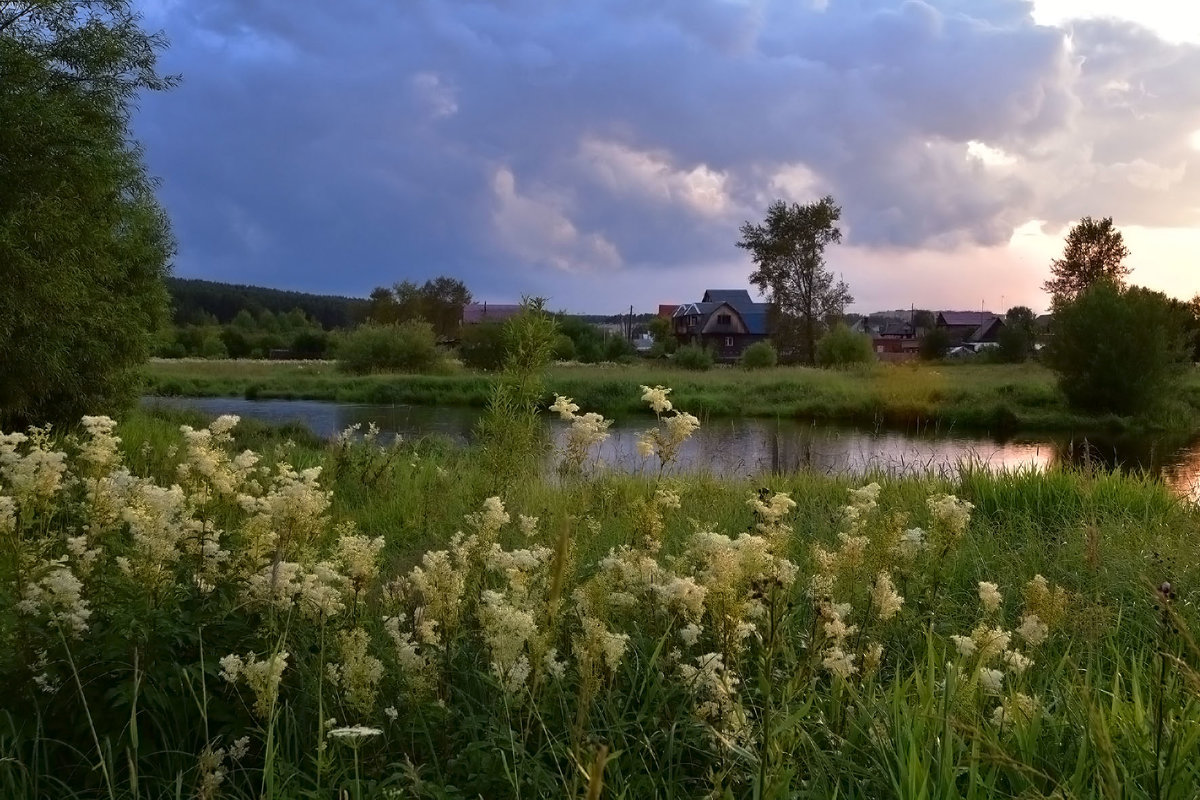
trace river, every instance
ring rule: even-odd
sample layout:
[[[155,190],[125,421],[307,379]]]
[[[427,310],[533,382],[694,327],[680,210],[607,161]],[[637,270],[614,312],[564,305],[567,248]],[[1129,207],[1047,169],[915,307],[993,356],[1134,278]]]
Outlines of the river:
[[[789,419],[715,418],[707,420],[681,451],[679,468],[733,477],[802,470],[857,475],[877,471],[893,474],[949,474],[968,461],[993,470],[1043,468],[1064,464],[1149,471],[1186,497],[1200,498],[1200,439],[1182,442],[1150,437],[1062,436],[1039,434],[998,439],[975,433],[872,430],[822,423],[807,423]],[[301,422],[320,437],[331,438],[351,425],[378,425],[385,441],[398,434],[407,438],[438,434],[462,443],[468,442],[481,411],[471,408],[223,398],[155,397],[142,400],[147,405],[195,410],[210,415],[235,414],[272,423]],[[637,417],[615,421],[610,429],[611,437],[599,447],[598,460],[613,468],[635,472],[646,465],[634,447],[639,433],[654,423],[650,417]],[[547,414],[547,422],[560,444],[567,424]]]

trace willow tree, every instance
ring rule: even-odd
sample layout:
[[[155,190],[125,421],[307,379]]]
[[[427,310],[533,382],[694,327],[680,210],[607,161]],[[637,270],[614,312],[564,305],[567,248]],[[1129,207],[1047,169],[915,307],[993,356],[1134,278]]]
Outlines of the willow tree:
[[[167,219],[157,203],[138,148],[130,133],[130,104],[140,91],[166,89],[173,81],[156,74],[156,53],[164,41],[143,31],[128,0],[0,0],[0,275],[0,423],[7,427],[32,422],[69,419],[82,413],[116,409],[131,399],[136,388],[136,368],[149,354],[151,330],[166,316],[167,297],[163,282],[172,248]]]
[[[842,234],[837,226],[841,210],[829,195],[818,201],[804,205],[776,201],[768,207],[766,221],[760,225],[744,222],[737,246],[749,251],[756,268],[749,279],[767,298],[772,310],[772,335],[783,352],[801,350],[808,364],[816,363],[816,343],[829,320],[842,314],[846,305],[854,301],[847,285],[833,276],[826,266],[824,252],[827,245],[840,242]]]

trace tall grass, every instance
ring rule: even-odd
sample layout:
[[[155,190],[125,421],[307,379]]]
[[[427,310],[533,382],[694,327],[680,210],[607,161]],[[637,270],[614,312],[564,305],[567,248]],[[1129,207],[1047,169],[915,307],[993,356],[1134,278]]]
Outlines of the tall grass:
[[[8,692],[0,703],[0,797],[148,797],[439,797],[1194,797],[1200,766],[1200,656],[1192,640],[1200,565],[1196,510],[1148,478],[1064,471],[881,478],[877,495],[837,478],[803,473],[736,482],[670,473],[659,479],[593,471],[507,482],[501,514],[489,499],[497,479],[478,451],[427,440],[394,445],[354,436],[330,445],[259,425],[185,439],[178,426],[200,427],[195,418],[142,412],[121,422],[120,462],[155,486],[182,485],[181,516],[160,528],[104,516],[93,481],[121,470],[84,457],[104,450],[98,433],[32,443],[37,453],[65,452],[68,475],[81,479],[50,490],[21,488],[23,471],[53,462],[11,439],[0,460],[0,496],[17,498],[0,555],[0,672]],[[1012,644],[1034,660],[1024,673],[1006,671],[999,696],[980,687],[980,655],[961,656],[954,641],[982,622],[1014,632],[1034,604],[1028,586],[1038,575],[1065,592],[1044,644]],[[314,617],[302,602],[265,606],[249,588],[254,575],[293,563],[314,576],[337,572],[341,612]],[[92,613],[78,636],[54,620],[67,595],[21,604],[62,553]],[[843,678],[825,665],[833,645],[816,546],[838,555],[832,599],[852,604],[845,621],[860,629],[839,640],[859,669]],[[222,677],[224,656],[269,658],[287,652],[278,693],[262,698],[244,676],[233,683]],[[299,470],[322,466],[317,484],[289,478],[271,489],[278,471],[237,473],[233,493],[220,488],[244,448]],[[416,635],[415,621],[436,619],[445,644],[398,654],[385,619],[403,613],[397,631]],[[519,612],[529,612],[535,632],[517,652],[531,659],[531,674],[517,681],[498,646],[525,633]],[[651,587],[680,580],[707,587],[701,609],[690,613]],[[188,537],[213,528],[231,556],[210,574]],[[886,569],[904,601],[895,616],[883,620],[874,594]],[[918,526],[929,546],[908,562],[888,542]],[[421,588],[434,576],[464,585],[448,606]],[[596,632],[628,639],[612,661],[588,649]],[[1020,692],[1037,701],[1027,718],[1015,707],[998,725],[995,709]],[[82,533],[98,554],[87,571],[65,538]],[[998,583],[1004,604],[993,613],[981,606],[979,581]],[[338,553],[359,547],[384,539],[368,565]],[[968,517],[945,516],[947,507],[946,493],[973,505]],[[132,510],[159,496],[148,483],[125,499]],[[338,738],[330,730],[357,723],[381,732]],[[743,533],[761,554],[747,561],[733,545]],[[472,550],[454,537],[458,530],[495,545]],[[175,550],[146,550],[144,537],[162,534]],[[865,668],[870,643],[884,647],[878,669]],[[443,572],[429,551],[446,551],[456,568]],[[347,644],[357,629],[366,633],[365,655]],[[745,621],[755,626],[744,640],[727,636]],[[206,593],[195,582],[202,573],[217,587]],[[356,569],[372,576],[355,590]]]
[[[1200,375],[1190,374],[1176,401],[1153,419],[1080,414],[1068,409],[1051,372],[1037,365],[978,365],[874,364],[843,370],[780,367],[750,372],[728,367],[698,373],[657,363],[625,366],[560,366],[549,369],[546,386],[612,418],[647,413],[640,401],[640,385],[672,385],[680,404],[701,417],[748,416],[831,420],[923,430],[964,428],[1000,432],[1018,430],[1117,430],[1151,428],[1194,430],[1200,417]],[[293,365],[264,362],[156,362],[147,367],[146,390],[149,394],[326,400],[345,402],[486,406],[497,376],[469,371],[435,376],[409,375],[347,376],[326,364]],[[541,400],[547,405],[553,400],[548,391]]]

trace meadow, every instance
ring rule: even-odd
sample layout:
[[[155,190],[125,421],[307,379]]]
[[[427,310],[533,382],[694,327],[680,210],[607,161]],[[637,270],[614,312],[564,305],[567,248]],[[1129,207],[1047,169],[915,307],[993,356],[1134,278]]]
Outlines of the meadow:
[[[1200,652],[1190,632],[1197,624],[1198,512],[1155,481],[1128,475],[1058,471],[861,481],[798,473],[736,483],[675,472],[671,452],[699,421],[668,406],[681,395],[650,392],[645,454],[653,468],[641,477],[597,472],[589,454],[606,427],[579,398],[554,402],[574,433],[553,476],[495,468],[482,452],[433,440],[387,443],[360,429],[330,444],[293,430],[159,412],[88,418],[66,436],[35,431],[0,438],[0,675],[8,692],[0,705],[0,796],[18,798],[626,797],[1191,798],[1200,782]]]
[[[846,370],[782,367],[749,371],[731,366],[697,373],[655,361],[627,365],[557,365],[548,369],[547,382],[588,408],[612,417],[646,415],[640,385],[672,385],[677,402],[702,418],[716,416],[774,417],[823,420],[911,429],[1022,431],[1138,430],[1149,427],[1191,431],[1200,426],[1200,376],[1193,370],[1151,419],[1079,414],[1068,408],[1051,372],[1038,364],[881,364]],[[145,392],[152,395],[223,396],[269,399],[308,399],[358,403],[485,406],[494,384],[495,375],[461,369],[442,375],[389,374],[354,376],[339,372],[335,362],[306,362],[158,360],[145,368]]]

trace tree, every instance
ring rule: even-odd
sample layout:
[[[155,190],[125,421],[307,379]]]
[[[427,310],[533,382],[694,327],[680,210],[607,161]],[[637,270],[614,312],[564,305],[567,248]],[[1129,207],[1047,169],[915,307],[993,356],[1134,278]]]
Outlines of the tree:
[[[1084,290],[1074,300],[1061,306],[1055,311],[1054,332],[1044,350],[1045,361],[1059,375],[1059,384],[1072,407],[1092,412],[1130,414],[1146,411],[1169,393],[1170,386],[1188,357],[1186,337],[1187,316],[1182,304],[1174,303],[1163,294],[1139,287],[1124,288],[1111,281],[1103,280]]]
[[[816,363],[816,342],[829,318],[840,316],[845,306],[853,301],[847,285],[834,277],[825,265],[824,252],[826,246],[841,241],[841,231],[836,225],[842,211],[829,195],[818,201],[801,206],[779,200],[769,206],[764,224],[743,223],[737,246],[749,251],[756,268],[749,280],[765,294],[771,306],[773,333],[782,351],[801,349],[808,364]]]
[[[949,349],[950,345],[949,335],[944,328],[934,327],[927,330],[919,343],[919,355],[922,360],[937,360],[943,358]]]
[[[1052,297],[1055,306],[1071,301],[1080,293],[1099,281],[1106,280],[1120,288],[1131,270],[1122,263],[1129,254],[1120,231],[1115,228],[1111,217],[1095,220],[1086,215],[1068,232],[1063,258],[1051,260],[1052,277],[1042,286]]]
[[[164,40],[141,30],[130,0],[41,0],[29,3],[0,0],[0,261],[4,279],[0,291],[0,421],[5,428],[39,421],[76,419],[80,414],[116,410],[133,399],[137,385],[135,369],[149,355],[153,332],[166,318],[168,306],[164,280],[173,246],[166,217],[156,201],[137,146],[130,137],[130,103],[140,90],[164,90],[174,82],[155,73],[155,57]]]
[[[818,360],[822,367],[841,367],[874,362],[876,358],[871,337],[865,334],[853,331],[843,323],[839,322],[832,327],[817,343]]]
[[[678,344],[674,334],[674,328],[671,318],[662,316],[654,316],[647,325],[649,331],[654,340],[656,346],[664,354],[674,353]]]
[[[1035,327],[1035,316],[1032,310],[1024,306],[1017,306],[1008,310],[1004,319],[1004,326],[998,335],[999,355],[1001,360],[1014,363],[1023,362],[1033,355],[1036,336]]]
[[[913,311],[911,323],[915,330],[930,330],[936,326],[936,317],[932,311],[922,309]]]

